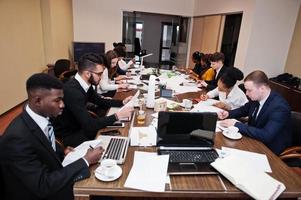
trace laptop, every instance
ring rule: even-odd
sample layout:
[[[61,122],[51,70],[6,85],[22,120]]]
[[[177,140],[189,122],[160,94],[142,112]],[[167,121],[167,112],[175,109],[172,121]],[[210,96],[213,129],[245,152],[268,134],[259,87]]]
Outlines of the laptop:
[[[104,149],[105,150],[103,154],[101,159],[111,159],[116,160],[117,164],[122,164],[126,161],[125,160],[127,154],[127,150],[129,145],[129,139],[128,137],[118,136],[111,136],[101,135],[96,139],[100,139],[101,142],[96,146],[102,146]]]
[[[208,112],[203,113],[187,112],[159,112],[158,117],[158,129],[157,127],[158,139],[157,145],[158,147],[158,155],[164,155],[168,154],[169,156],[168,174],[172,175],[193,174],[217,174],[217,171],[211,167],[210,163],[214,161],[219,156],[213,147],[214,143],[216,123],[217,121],[217,114]]]

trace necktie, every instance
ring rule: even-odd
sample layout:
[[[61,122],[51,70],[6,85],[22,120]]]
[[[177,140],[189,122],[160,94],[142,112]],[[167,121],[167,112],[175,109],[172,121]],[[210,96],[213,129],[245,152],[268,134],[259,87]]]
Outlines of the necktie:
[[[48,139],[51,145],[54,150],[55,152],[56,150],[55,143],[55,139],[54,130],[52,125],[50,121],[47,126],[48,134]]]
[[[259,108],[260,105],[259,102],[257,102],[254,110],[252,114],[252,125],[255,125],[255,120],[256,122],[257,115]]]

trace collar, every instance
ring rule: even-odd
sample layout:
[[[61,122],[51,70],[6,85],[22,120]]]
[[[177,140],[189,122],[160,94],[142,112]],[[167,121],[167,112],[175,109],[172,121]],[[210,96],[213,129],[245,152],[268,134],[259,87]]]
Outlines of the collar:
[[[46,118],[36,113],[30,108],[28,104],[27,104],[25,108],[25,109],[28,114],[36,123],[41,129],[45,134],[48,134],[47,130],[47,126],[49,122],[49,118]]]
[[[231,90],[228,95],[228,98],[233,96],[234,98],[236,96],[238,92],[237,93],[238,89],[239,89],[237,84],[235,84]]]
[[[221,69],[222,69],[224,65],[217,70],[216,71],[216,77],[217,77]]]
[[[77,73],[76,72],[75,78],[79,83],[86,93],[87,93],[88,89],[90,88],[91,84],[86,83],[85,79],[84,81],[83,78]]]
[[[270,90],[267,96],[263,99],[259,101],[260,107],[262,107],[270,95],[271,94],[271,90]]]

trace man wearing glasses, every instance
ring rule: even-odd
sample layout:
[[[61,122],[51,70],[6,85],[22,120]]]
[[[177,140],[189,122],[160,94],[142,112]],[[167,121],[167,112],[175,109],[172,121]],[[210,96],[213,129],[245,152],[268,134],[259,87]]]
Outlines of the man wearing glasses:
[[[104,56],[91,53],[82,56],[79,61],[78,66],[78,72],[73,79],[67,82],[64,86],[64,98],[65,108],[62,114],[55,120],[55,132],[57,137],[61,138],[65,146],[70,146],[75,147],[85,141],[94,139],[98,130],[112,124],[122,118],[130,117],[134,108],[131,107],[126,107],[113,115],[97,118],[91,116],[86,107],[88,102],[95,104],[101,108],[116,107],[122,106],[128,102],[131,98],[131,97],[121,100],[106,99],[99,96],[94,89],[99,84],[101,77],[106,65],[106,61]]]

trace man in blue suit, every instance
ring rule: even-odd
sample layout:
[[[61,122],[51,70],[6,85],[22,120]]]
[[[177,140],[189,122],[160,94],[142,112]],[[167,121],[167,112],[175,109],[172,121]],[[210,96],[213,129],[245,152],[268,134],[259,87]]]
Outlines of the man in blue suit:
[[[276,154],[279,155],[286,147],[290,146],[292,137],[291,132],[291,121],[290,108],[286,100],[277,93],[270,90],[268,78],[264,72],[260,71],[254,71],[247,76],[244,81],[244,85],[246,90],[246,94],[251,100],[243,106],[234,110],[228,111],[230,112],[224,111],[218,114],[219,118],[226,120],[221,121],[221,125],[225,127],[234,126],[238,128],[240,133],[258,140],[262,142]],[[235,118],[245,117],[248,116],[248,125],[238,121]]]

